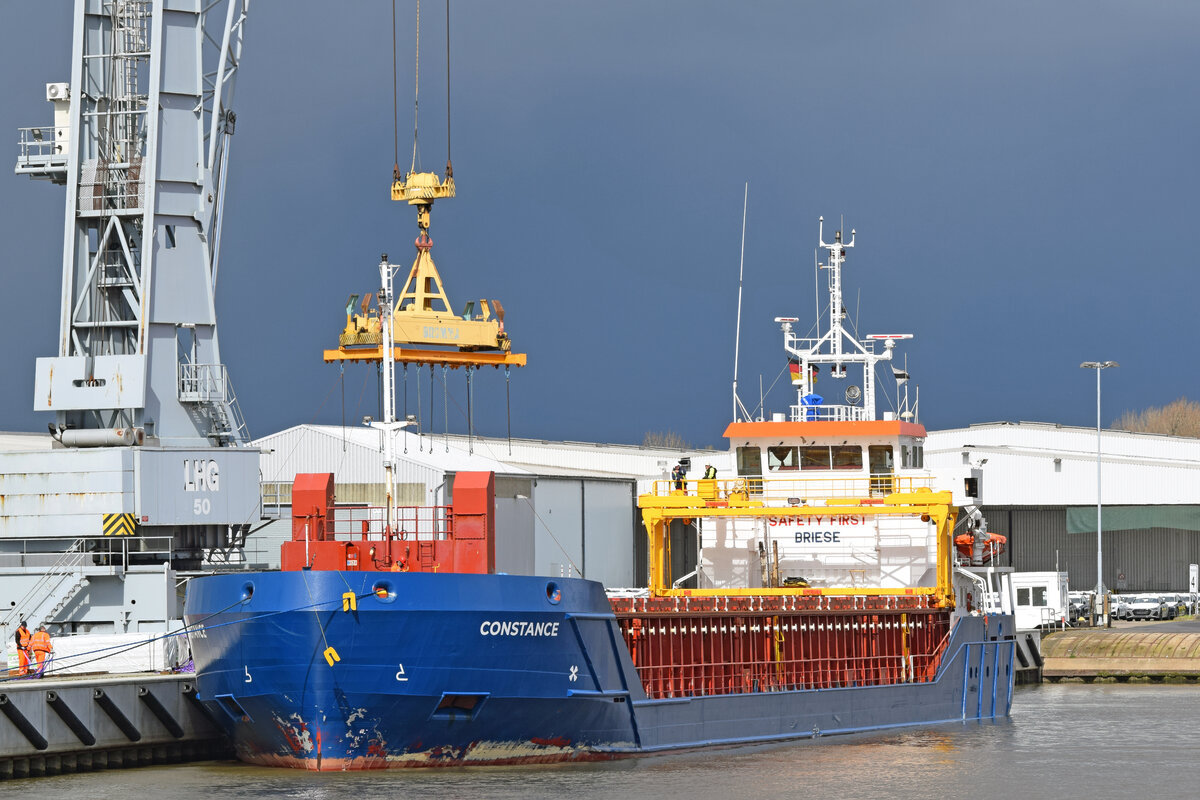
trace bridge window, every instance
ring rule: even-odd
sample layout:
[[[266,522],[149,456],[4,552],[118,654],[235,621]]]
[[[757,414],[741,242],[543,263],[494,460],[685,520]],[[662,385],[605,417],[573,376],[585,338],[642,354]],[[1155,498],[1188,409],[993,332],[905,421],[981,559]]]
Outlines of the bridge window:
[[[832,446],[832,451],[833,469],[838,470],[855,470],[862,469],[863,465],[862,447],[858,446],[844,446]]]
[[[799,462],[798,458],[797,447],[793,446],[777,446],[768,448],[768,469],[771,471],[793,471],[799,469]]]
[[[800,448],[801,464],[801,470],[827,470],[831,469],[830,451],[828,446],[808,446]]]
[[[894,471],[893,450],[890,445],[870,445],[869,448],[870,467],[873,474],[889,474]]]
[[[760,476],[762,473],[761,460],[761,450],[757,447],[737,447],[737,470],[739,476]]]

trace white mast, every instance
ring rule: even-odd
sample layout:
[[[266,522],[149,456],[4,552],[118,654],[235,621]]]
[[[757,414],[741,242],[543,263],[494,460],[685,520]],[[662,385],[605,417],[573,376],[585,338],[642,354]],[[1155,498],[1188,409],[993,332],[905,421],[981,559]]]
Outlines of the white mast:
[[[381,284],[378,300],[382,344],[381,374],[382,412],[384,417],[382,421],[372,423],[372,427],[380,429],[383,436],[386,505],[385,518],[385,531],[389,535],[393,532],[395,446],[394,439],[396,432],[407,425],[408,421],[396,421],[395,414],[394,344],[392,328],[393,279],[398,266],[389,264],[386,252],[381,257],[379,269]]]
[[[740,322],[742,302],[743,275],[744,269],[744,252],[746,221],[748,202],[748,181],[745,185],[741,247],[739,263],[739,275],[736,330],[735,337],[735,354],[732,390],[733,394],[733,421],[739,421],[739,406],[743,417],[749,417],[739,399],[737,390],[738,380],[738,360],[740,345]]]
[[[829,341],[832,355],[836,358],[842,354],[842,340],[843,332],[842,321],[846,316],[843,302],[841,280],[841,266],[845,258],[846,250],[854,246],[855,230],[851,231],[851,242],[843,244],[841,230],[835,232],[835,242],[828,244],[823,241],[823,215],[819,220],[819,247],[829,252],[829,295],[830,326]],[[845,375],[845,366],[839,361],[835,360],[831,366],[832,374],[841,377]],[[870,397],[870,392],[863,393]]]
[[[799,362],[799,374],[795,381],[798,390],[797,403],[792,409],[791,418],[798,421],[819,420],[875,420],[874,367],[878,361],[892,360],[896,340],[913,338],[911,334],[869,335],[866,344],[861,343],[844,328],[842,323],[846,316],[843,301],[841,269],[848,249],[854,247],[855,230],[851,230],[851,240],[843,243],[841,230],[836,232],[832,243],[823,241],[823,217],[819,217],[819,247],[828,251],[828,263],[818,266],[829,271],[829,331],[815,339],[798,339],[792,328],[795,318],[775,318],[782,326],[785,350]],[[812,369],[821,364],[827,364],[831,378],[846,378],[846,364],[859,364],[862,368],[862,387],[850,386],[846,388],[846,404],[814,404]],[[883,352],[875,353],[875,341],[883,341]],[[861,399],[863,405],[860,409],[857,404]]]

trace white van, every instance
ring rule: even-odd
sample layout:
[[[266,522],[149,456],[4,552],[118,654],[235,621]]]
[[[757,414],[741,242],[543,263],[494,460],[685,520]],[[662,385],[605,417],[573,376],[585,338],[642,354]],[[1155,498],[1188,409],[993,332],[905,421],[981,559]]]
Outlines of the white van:
[[[1068,576],[1067,572],[1014,572],[1011,577],[1013,589],[1016,596],[1016,623],[1018,630],[1027,630],[1045,627],[1055,627],[1066,624],[1069,620]]]

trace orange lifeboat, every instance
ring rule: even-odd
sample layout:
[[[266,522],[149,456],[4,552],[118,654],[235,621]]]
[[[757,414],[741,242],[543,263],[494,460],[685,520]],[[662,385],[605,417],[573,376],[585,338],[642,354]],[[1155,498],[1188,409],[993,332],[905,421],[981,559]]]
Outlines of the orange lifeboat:
[[[983,560],[987,563],[994,555],[1002,554],[1008,539],[1002,535],[988,532],[983,542]],[[961,556],[971,558],[973,554],[974,542],[974,536],[970,533],[964,533],[955,537],[955,546]]]

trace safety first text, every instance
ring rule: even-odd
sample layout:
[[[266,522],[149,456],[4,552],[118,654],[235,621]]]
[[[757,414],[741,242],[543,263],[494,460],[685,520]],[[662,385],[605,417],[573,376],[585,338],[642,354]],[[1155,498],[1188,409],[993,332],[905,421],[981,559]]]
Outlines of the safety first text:
[[[773,516],[768,518],[768,526],[785,525],[803,527],[816,527],[825,525],[834,526],[854,526],[866,524],[866,518],[862,515],[832,514],[820,515]]]

